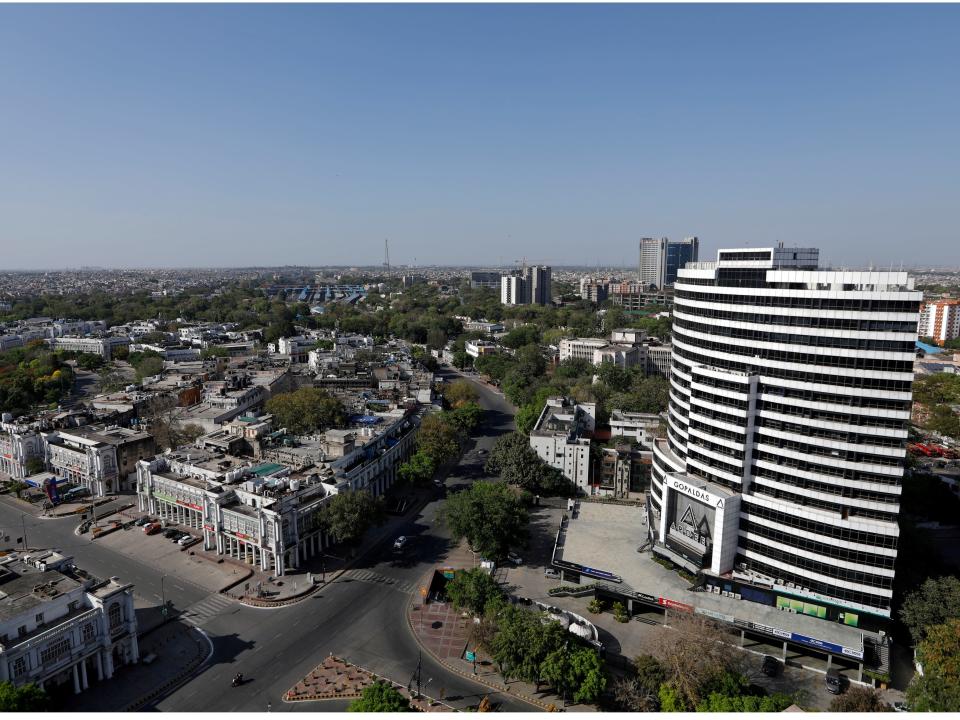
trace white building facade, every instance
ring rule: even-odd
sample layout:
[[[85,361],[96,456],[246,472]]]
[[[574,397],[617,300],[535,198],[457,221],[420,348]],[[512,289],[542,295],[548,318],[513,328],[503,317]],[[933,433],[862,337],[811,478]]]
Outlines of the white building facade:
[[[807,613],[856,626],[866,617],[890,618],[899,531],[900,490],[912,396],[914,350],[921,293],[913,290],[913,280],[901,272],[819,271],[817,249],[779,247],[719,250],[716,263],[693,263],[680,271],[676,284],[670,400],[667,439],[655,442],[648,521],[654,551],[693,571],[711,572],[737,581],[761,603],[799,602]],[[734,533],[730,512],[738,506]]]

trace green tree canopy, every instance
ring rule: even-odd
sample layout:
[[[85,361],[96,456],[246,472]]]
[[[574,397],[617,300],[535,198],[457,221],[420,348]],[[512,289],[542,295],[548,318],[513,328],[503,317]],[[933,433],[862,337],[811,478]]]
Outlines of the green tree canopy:
[[[382,497],[376,498],[366,491],[338,493],[320,511],[320,520],[326,531],[333,536],[338,543],[353,543],[358,541],[371,526],[383,524],[385,517]]]
[[[37,685],[32,683],[17,687],[8,681],[0,682],[0,712],[42,712],[50,710],[50,701],[45,691]]]
[[[460,379],[445,385],[443,395],[451,408],[457,408],[467,403],[476,403],[479,398],[479,393],[471,382]]]
[[[960,612],[960,579],[954,576],[946,576],[935,579],[929,578],[918,588],[906,596],[901,606],[900,617],[916,643],[925,639],[927,628],[944,623],[946,620],[957,617]]]
[[[291,433],[299,435],[345,426],[347,418],[343,404],[323,390],[311,387],[304,387],[293,392],[277,394],[266,402],[266,410],[275,416],[275,425],[286,429]]]
[[[436,464],[429,455],[420,451],[411,456],[409,460],[398,467],[398,477],[402,480],[410,483],[414,485],[420,485],[428,483],[432,478],[436,470]]]
[[[473,484],[466,489],[446,499],[443,513],[444,521],[456,540],[466,538],[472,550],[486,557],[499,561],[505,558],[511,547],[523,544],[527,538],[528,513],[523,503],[512,490],[503,483],[480,481]]]
[[[916,674],[907,691],[907,699],[911,710],[919,712],[952,712],[960,708],[960,619],[951,619],[944,623],[926,628],[926,636],[917,647],[916,658],[923,669],[923,675]]]
[[[385,682],[379,681],[363,689],[361,697],[351,702],[348,708],[348,712],[413,712],[409,700],[393,687]]]
[[[421,422],[417,437],[419,451],[431,457],[436,464],[440,465],[456,457],[460,448],[460,432],[450,420],[442,413],[426,415]]]
[[[474,569],[457,571],[454,576],[446,585],[446,593],[456,608],[467,609],[475,615],[481,615],[492,600],[499,600],[505,597],[503,590],[495,580],[485,571],[481,568],[472,568]]]
[[[503,481],[534,493],[548,496],[557,494],[562,495],[569,495],[573,490],[572,484],[556,469],[544,462],[530,446],[528,436],[515,432],[501,437],[497,441],[485,464],[486,472],[494,475],[499,474]]]

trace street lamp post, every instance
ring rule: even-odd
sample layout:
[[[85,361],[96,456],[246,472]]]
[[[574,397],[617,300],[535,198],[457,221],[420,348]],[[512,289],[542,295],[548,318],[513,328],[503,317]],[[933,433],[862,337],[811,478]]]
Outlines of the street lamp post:
[[[164,585],[164,580],[167,575],[162,575],[160,579],[161,599],[162,604],[161,607],[161,613],[165,618],[167,614],[167,609],[165,600]]]

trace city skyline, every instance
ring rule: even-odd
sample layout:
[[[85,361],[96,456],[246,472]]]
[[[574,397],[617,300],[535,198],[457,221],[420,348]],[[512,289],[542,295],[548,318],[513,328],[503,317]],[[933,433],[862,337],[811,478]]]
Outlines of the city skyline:
[[[956,240],[951,218],[958,152],[952,133],[959,99],[949,89],[959,52],[952,41],[959,13],[955,6],[684,6],[5,6],[0,9],[0,58],[11,71],[0,83],[12,111],[0,118],[6,171],[0,179],[4,268],[137,267],[377,266],[383,261],[383,238],[390,238],[393,265],[493,266],[524,257],[532,264],[635,267],[639,238],[700,236],[704,260],[724,246],[818,245],[833,266],[934,267],[949,264]]]

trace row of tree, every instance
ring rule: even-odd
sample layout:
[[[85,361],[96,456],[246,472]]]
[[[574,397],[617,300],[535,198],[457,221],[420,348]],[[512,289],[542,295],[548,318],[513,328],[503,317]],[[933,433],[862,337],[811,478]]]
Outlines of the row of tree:
[[[71,391],[74,379],[73,368],[65,362],[63,355],[52,352],[43,340],[29,342],[25,347],[16,348],[0,353],[0,410],[18,415],[29,413],[35,405],[55,406]]]
[[[467,610],[480,619],[476,634],[477,641],[490,653],[505,680],[519,680],[532,683],[538,687],[545,683],[552,687],[565,699],[569,698],[578,703],[594,703],[606,688],[607,680],[604,664],[595,648],[585,644],[543,613],[509,603],[503,590],[490,575],[479,568],[457,572],[446,587],[446,593],[455,607]]]

